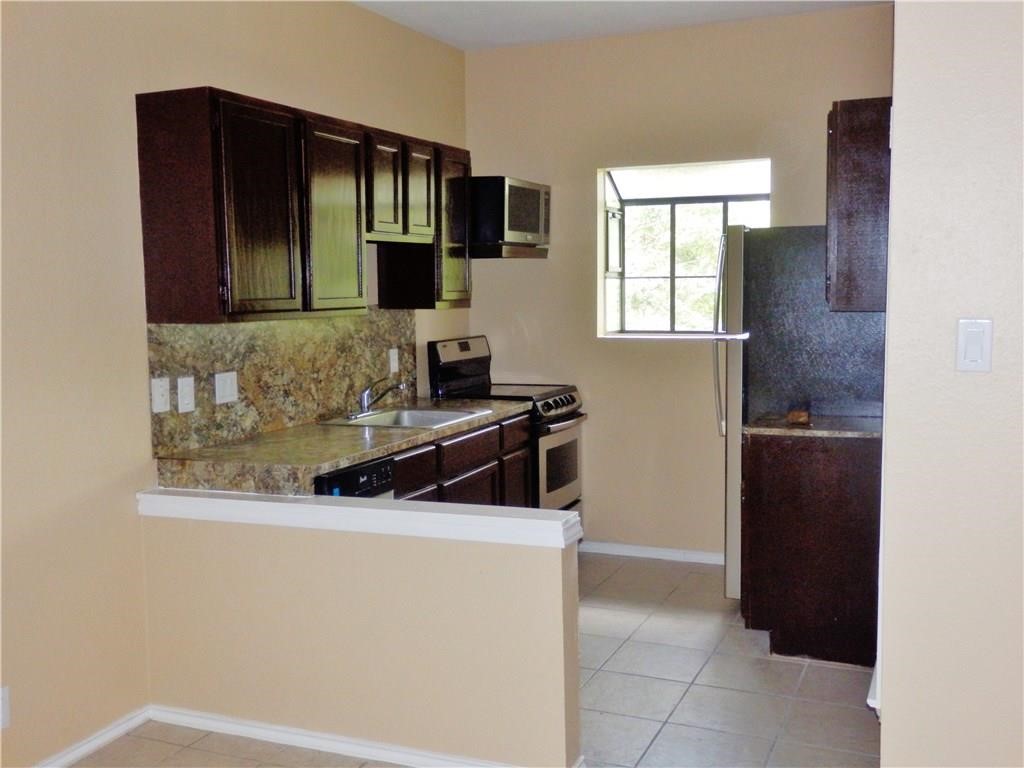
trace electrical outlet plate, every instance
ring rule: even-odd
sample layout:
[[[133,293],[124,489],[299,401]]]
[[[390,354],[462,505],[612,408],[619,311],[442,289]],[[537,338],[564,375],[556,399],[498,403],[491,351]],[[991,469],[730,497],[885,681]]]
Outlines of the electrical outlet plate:
[[[397,348],[391,348],[389,351],[389,370],[392,375],[399,372],[399,352]]]
[[[195,411],[195,394],[194,377],[191,376],[177,377],[177,404],[179,413],[185,413]]]
[[[215,404],[224,404],[238,401],[237,373],[234,371],[215,373]]]
[[[170,410],[170,381],[168,377],[159,377],[151,379],[151,408],[153,413],[163,413]]]

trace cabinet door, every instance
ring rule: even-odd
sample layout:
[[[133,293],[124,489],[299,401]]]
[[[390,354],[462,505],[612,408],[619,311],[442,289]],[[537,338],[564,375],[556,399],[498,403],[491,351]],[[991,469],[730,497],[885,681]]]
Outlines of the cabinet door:
[[[309,120],[306,126],[306,158],[308,185],[310,310],[366,308],[362,224],[362,133],[327,121]]]
[[[439,473],[441,478],[450,478],[463,473],[474,467],[493,461],[500,454],[500,439],[499,424],[486,427],[443,440],[437,444]]]
[[[371,133],[367,135],[367,150],[368,154],[367,169],[368,232],[379,233],[402,234],[403,228],[402,141],[397,137]]]
[[[418,447],[401,453],[395,456],[393,462],[393,484],[396,497],[401,498],[406,498],[408,494],[429,485],[436,483],[437,477],[437,453],[434,445],[427,445]]]
[[[439,283],[436,297],[443,301],[469,301],[471,294],[471,271],[468,244],[468,233],[470,160],[468,152],[459,152],[445,148],[441,153],[439,168],[439,214],[440,230],[438,263]]]
[[[533,505],[532,495],[531,451],[526,447],[502,456],[499,460],[501,479],[502,496],[501,503],[506,506],[529,507]]]
[[[229,312],[236,313],[295,310],[302,308],[296,119],[290,114],[224,100],[221,104],[221,125],[226,258],[225,274]]]
[[[835,102],[828,118],[827,231],[827,262],[826,295],[831,311],[884,311],[886,303],[886,278],[890,160],[889,137],[891,97]]]
[[[500,493],[499,467],[497,460],[441,484],[441,500],[447,502],[495,505],[499,503]]]
[[[439,501],[441,496],[437,485],[431,485],[399,497],[402,500],[425,501]]]
[[[875,662],[877,609],[881,442],[878,438],[837,438],[754,436],[744,438],[744,567],[749,571],[742,591],[750,590],[751,604],[744,607],[756,618],[749,626],[771,630],[771,651],[870,666]]]
[[[432,146],[405,141],[405,164],[404,183],[405,217],[406,233],[416,235],[433,236],[435,229],[435,196],[434,151]]]

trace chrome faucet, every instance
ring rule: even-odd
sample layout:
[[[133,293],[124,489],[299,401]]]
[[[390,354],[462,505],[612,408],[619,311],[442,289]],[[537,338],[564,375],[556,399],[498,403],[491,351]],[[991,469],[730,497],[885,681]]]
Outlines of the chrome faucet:
[[[358,396],[359,411],[350,415],[350,418],[356,418],[365,414],[369,411],[372,406],[392,391],[404,391],[407,387],[407,382],[400,382],[389,387],[384,390],[375,397],[373,397],[373,390],[377,385],[389,380],[390,376],[386,376],[373,382],[361,391]]]

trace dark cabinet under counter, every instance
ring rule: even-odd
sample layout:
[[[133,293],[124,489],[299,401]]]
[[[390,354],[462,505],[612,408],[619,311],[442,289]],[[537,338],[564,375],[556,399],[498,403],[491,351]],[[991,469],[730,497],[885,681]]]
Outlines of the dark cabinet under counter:
[[[741,608],[747,628],[769,630],[772,652],[869,666],[875,663],[876,649],[881,461],[881,436],[856,436],[852,431],[831,436],[792,429],[788,435],[773,431],[744,434],[742,449],[742,499]]]
[[[533,454],[530,439],[530,416],[525,414],[399,453],[392,457],[394,494],[396,499],[533,507],[532,480]]]

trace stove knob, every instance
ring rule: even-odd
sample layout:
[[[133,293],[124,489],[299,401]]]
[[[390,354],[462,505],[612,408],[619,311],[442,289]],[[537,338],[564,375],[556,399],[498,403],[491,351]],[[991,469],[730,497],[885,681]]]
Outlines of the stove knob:
[[[577,397],[573,394],[568,395],[570,404],[575,404],[577,401]]]
[[[546,401],[542,403],[541,408],[544,413],[548,413],[552,410],[553,406],[551,402]]]

